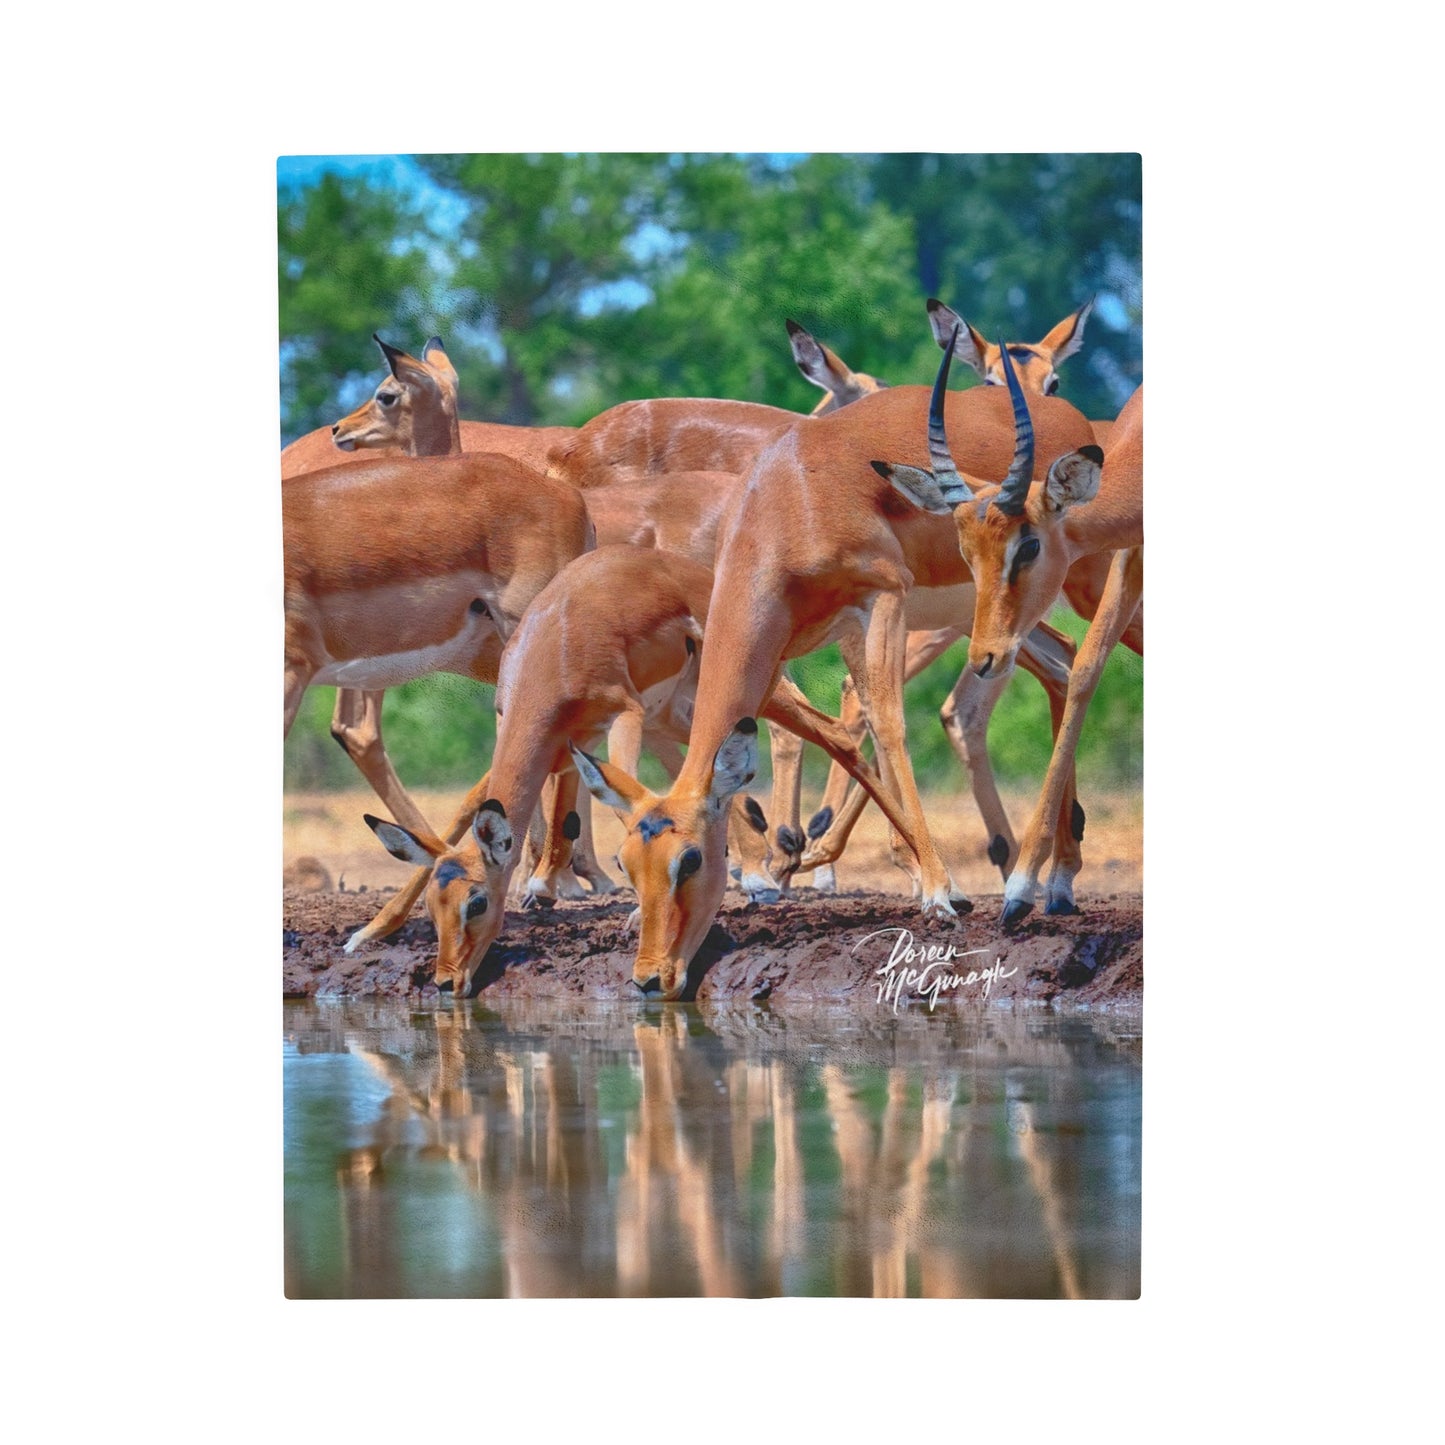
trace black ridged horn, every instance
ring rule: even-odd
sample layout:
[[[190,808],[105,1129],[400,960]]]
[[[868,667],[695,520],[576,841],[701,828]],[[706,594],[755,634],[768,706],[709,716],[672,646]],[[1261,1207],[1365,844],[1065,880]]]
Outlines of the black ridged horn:
[[[1034,461],[1034,431],[1023,393],[1005,343],[1000,341],[1001,362],[1012,403],[1016,436],[1015,452],[1010,468],[994,504],[1004,515],[1017,517],[1023,514],[1032,477]]]
[[[928,421],[928,441],[930,462],[934,477],[944,498],[950,506],[955,506],[972,497],[971,488],[958,472],[952,459],[945,432],[944,417],[947,383],[955,346],[962,329],[961,325],[955,327],[949,342],[945,348],[932,393]]]

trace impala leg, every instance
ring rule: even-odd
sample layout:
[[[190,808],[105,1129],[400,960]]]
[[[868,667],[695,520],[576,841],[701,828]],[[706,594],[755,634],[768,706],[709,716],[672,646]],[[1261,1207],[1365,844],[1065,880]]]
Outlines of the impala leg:
[[[431,874],[429,867],[415,869],[406,883],[384,906],[373,919],[349,938],[343,950],[349,953],[365,942],[390,935],[402,926],[425,889]],[[455,845],[462,838],[487,796],[491,775],[490,770],[469,792],[442,838],[450,845]]]
[[[860,795],[864,800],[871,796],[910,849],[914,848],[912,827],[897,799],[886,787],[880,775],[858,752],[847,729],[840,721],[814,708],[794,685],[784,678],[779,683],[762,714],[794,731],[805,740],[821,748],[861,784]]]
[[[970,778],[971,788],[989,836],[988,855],[1006,882],[1017,852],[1014,834],[996,787],[987,748],[987,727],[994,709],[1007,686],[1007,679],[982,679],[971,669],[964,670],[941,711],[945,731]],[[1039,680],[1049,698],[1052,736],[1057,737],[1075,651],[1071,638],[1042,623],[1029,636],[1019,653],[1019,665]],[[1077,874],[1080,858],[1077,841],[1066,826],[1056,837],[1066,850],[1055,857],[1073,857],[1073,872]],[[1065,825],[1072,819],[1075,798],[1071,773],[1060,817]]]
[[[855,633],[843,639],[844,654],[857,683],[877,748],[877,762],[883,790],[874,797],[917,860],[924,914],[955,916],[954,899],[967,911],[972,905],[956,891],[929,832],[907,752],[903,700],[903,660],[906,637],[902,594],[882,591],[873,601],[861,649]],[[873,790],[868,778],[861,769],[856,776]],[[895,847],[895,862],[902,851]]]
[[[617,885],[597,860],[593,835],[591,795],[579,793],[574,807],[579,819],[579,835],[572,844],[571,867],[575,876],[589,884],[593,895],[603,895],[616,891]]]
[[[843,852],[854,827],[867,805],[867,796],[856,788],[840,765],[833,765],[819,810],[810,821],[807,834],[814,842],[805,855],[799,869],[815,868],[814,887],[828,892],[837,889],[832,864]],[[904,660],[904,683],[923,671],[965,633],[962,628],[947,628],[907,634]],[[856,744],[860,748],[868,729],[851,673],[843,683],[840,717]]]
[[[783,894],[777,879],[769,869],[769,849],[765,826],[763,831],[757,830],[750,821],[747,804],[751,800],[740,794],[731,801],[728,822],[728,847],[730,871],[751,903],[770,904],[778,902]]]
[[[829,838],[834,821],[842,814],[848,799],[855,794],[857,787],[841,764],[833,761],[830,767],[821,803],[809,822],[807,831],[809,839],[815,841]],[[860,748],[867,733],[866,722],[853,677],[849,674],[844,676],[840,700],[840,720],[848,731],[856,748]],[[810,864],[805,860],[816,853],[815,847],[809,847],[800,868],[814,867],[813,887],[822,891],[836,891],[837,884],[832,862],[841,852],[847,836],[845,832],[825,861]]]
[[[803,849],[803,836],[799,825],[800,817],[802,770],[802,741],[789,731],[769,725],[773,781],[769,819],[774,826],[776,843],[782,856],[778,877],[784,892],[788,890]]]
[[[581,821],[576,809],[579,779],[574,769],[569,768],[565,772],[553,774],[549,780],[551,797],[547,811],[547,825],[541,858],[525,885],[523,907],[552,907],[560,893],[566,897],[561,875],[571,862],[574,839],[580,831]]]
[[[354,689],[338,689],[331,727],[331,735],[343,748],[370,784],[395,821],[414,832],[433,833],[432,827],[412,801],[397,776],[385,751],[381,730],[381,706],[385,691],[358,691]]]
[[[308,685],[315,669],[302,661],[288,659],[285,665],[284,696],[283,714],[284,718],[283,738],[289,735]]]
[[[1085,716],[1111,650],[1126,629],[1143,593],[1143,546],[1115,554],[1101,603],[1079,652],[1068,687],[1063,717],[1040,797],[1021,846],[1019,860],[1006,883],[1003,922],[1006,927],[1023,918],[1032,908],[1037,894],[1038,878],[1056,829]]]

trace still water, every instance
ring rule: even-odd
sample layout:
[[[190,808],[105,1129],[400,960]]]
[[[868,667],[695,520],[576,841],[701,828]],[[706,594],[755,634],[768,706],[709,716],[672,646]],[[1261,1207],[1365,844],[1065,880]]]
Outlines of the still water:
[[[505,1007],[359,1000],[284,1005],[285,1278],[289,1297],[809,1295],[1132,1298],[1139,1294],[1141,1035],[1139,1020],[1040,1013],[793,1009],[530,1002]]]

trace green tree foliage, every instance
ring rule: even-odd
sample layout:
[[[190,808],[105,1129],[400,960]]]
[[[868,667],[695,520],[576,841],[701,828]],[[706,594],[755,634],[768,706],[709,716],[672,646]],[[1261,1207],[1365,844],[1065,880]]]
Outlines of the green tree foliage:
[[[278,233],[283,441],[332,422],[379,379],[377,350],[370,338],[373,331],[407,334],[432,312],[428,297],[435,282],[427,254],[425,220],[413,201],[359,178],[326,174],[313,186],[281,195],[278,211]]]
[[[912,218],[914,249],[913,283],[926,295],[938,296],[989,338],[1033,342],[1096,293],[1103,301],[1087,324],[1085,349],[1061,371],[1061,394],[1092,417],[1112,417],[1142,378],[1140,257],[1141,173],[1138,155],[974,155],[892,154],[870,158],[866,168],[876,197]]]
[[[611,308],[638,303],[649,269],[646,230],[656,213],[667,164],[663,155],[421,155],[415,160],[428,179],[460,203],[463,217],[448,245],[451,324],[447,330],[476,343],[474,356],[455,347],[462,394],[478,416],[523,425],[575,419],[577,383],[600,363],[597,318]],[[607,403],[586,407],[586,416]]]

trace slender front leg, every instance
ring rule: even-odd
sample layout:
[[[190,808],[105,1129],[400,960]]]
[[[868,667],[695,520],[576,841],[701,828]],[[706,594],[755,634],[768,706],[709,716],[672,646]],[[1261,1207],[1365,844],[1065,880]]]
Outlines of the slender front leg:
[[[287,658],[284,672],[283,739],[289,735],[314,669],[308,664],[298,659]]]
[[[576,811],[579,777],[573,768],[551,776],[551,798],[547,813],[547,825],[541,858],[525,886],[524,907],[553,905],[558,895],[559,874],[570,865],[576,832],[580,831],[580,817]]]
[[[793,872],[802,853],[803,837],[800,826],[802,741],[789,731],[769,725],[770,747],[773,779],[769,821],[773,825],[776,842],[784,860],[779,874],[783,891],[788,890]]]
[[[381,707],[385,691],[358,691],[354,689],[338,689],[330,732],[366,778],[395,821],[414,832],[434,833],[432,827],[410,798],[396,774],[384,747],[381,731]]]
[[[603,895],[616,891],[617,885],[597,859],[593,834],[591,794],[579,794],[575,806],[579,819],[580,833],[572,845],[571,866],[574,875],[590,885],[592,895]]]
[[[1039,800],[1022,843],[1019,860],[1006,885],[1003,924],[1009,926],[1026,916],[1033,906],[1038,890],[1038,875],[1049,852],[1087,709],[1111,650],[1129,624],[1143,593],[1143,545],[1115,554],[1101,603],[1082,644],[1070,679],[1062,723]]]
[[[808,837],[812,841],[798,870],[815,869],[813,887],[825,891],[836,891],[836,878],[831,864],[843,853],[854,826],[866,807],[867,799],[850,782],[846,771],[835,763],[830,770],[821,805],[808,824]],[[907,637],[904,661],[905,684],[924,670],[965,633],[963,628],[953,627],[924,632],[910,632]],[[840,717],[856,744],[860,748],[868,728],[851,674],[844,679],[841,698]]]
[[[956,916],[952,898],[971,908],[966,898],[956,890],[931,838],[907,750],[903,695],[903,663],[906,638],[903,595],[895,592],[880,592],[872,604],[864,638],[864,679],[854,673],[877,748],[879,769],[884,785],[899,798],[912,835],[908,840],[918,859],[924,915]]]

